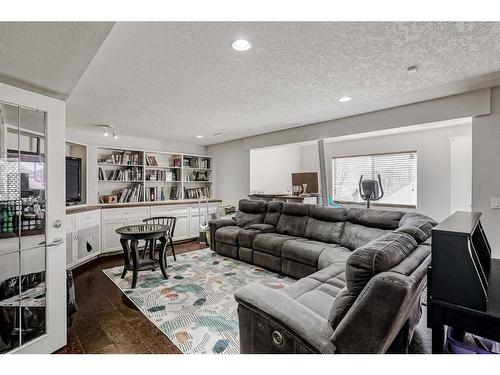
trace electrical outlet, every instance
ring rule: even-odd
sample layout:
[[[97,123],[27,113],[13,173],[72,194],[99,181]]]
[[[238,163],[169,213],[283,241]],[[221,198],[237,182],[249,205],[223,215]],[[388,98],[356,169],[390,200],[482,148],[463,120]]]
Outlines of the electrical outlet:
[[[494,209],[500,209],[500,198],[496,197],[492,197],[494,198],[491,198],[491,208]]]

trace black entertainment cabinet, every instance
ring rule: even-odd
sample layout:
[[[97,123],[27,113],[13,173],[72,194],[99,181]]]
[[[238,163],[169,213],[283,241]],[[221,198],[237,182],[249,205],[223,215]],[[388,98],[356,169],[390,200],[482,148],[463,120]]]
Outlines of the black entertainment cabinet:
[[[461,339],[466,331],[496,341],[500,341],[500,259],[491,258],[491,249],[481,224],[480,219],[481,213],[475,212],[457,212],[432,229],[432,259],[428,274],[428,325],[432,330],[432,353],[443,353],[445,337],[445,326],[452,327],[455,339]]]

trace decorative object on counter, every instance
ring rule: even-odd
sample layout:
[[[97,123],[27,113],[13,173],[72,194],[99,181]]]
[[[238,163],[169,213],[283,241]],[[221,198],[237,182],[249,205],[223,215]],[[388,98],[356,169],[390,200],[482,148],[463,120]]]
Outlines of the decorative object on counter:
[[[307,186],[307,193],[314,194],[319,193],[318,180],[319,180],[317,172],[303,172],[299,173],[292,173],[292,185],[303,186],[305,183]]]
[[[298,185],[293,185],[295,186],[292,186],[293,195],[297,196],[301,193],[302,189],[302,187]]]
[[[302,184],[302,193],[298,196],[303,197],[307,197],[312,196],[308,193],[307,192],[307,188],[308,184],[304,183],[306,184]]]
[[[99,199],[103,202],[101,203],[117,203],[118,201],[117,196],[115,195],[104,195]]]

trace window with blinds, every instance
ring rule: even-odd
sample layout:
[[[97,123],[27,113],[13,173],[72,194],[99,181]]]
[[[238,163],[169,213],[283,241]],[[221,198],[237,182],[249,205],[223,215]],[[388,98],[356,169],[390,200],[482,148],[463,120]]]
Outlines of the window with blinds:
[[[361,198],[359,192],[359,181],[362,174],[364,179],[377,179],[377,175],[380,174],[384,195],[377,203],[381,203],[410,206],[416,206],[417,202],[417,151],[404,152],[359,156],[333,158],[332,163],[333,193],[333,197],[335,201],[346,202],[364,202]]]

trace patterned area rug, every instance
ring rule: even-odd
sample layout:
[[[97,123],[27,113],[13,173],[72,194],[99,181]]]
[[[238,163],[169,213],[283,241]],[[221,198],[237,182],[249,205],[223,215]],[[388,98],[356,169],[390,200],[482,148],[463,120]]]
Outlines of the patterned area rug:
[[[160,271],[148,272],[139,272],[137,287],[130,290],[132,273],[128,272],[124,279],[120,278],[123,266],[102,270],[141,311],[157,327],[184,353],[239,353],[239,329],[237,311],[237,304],[234,298],[234,292],[245,285],[255,282],[274,288],[282,288],[294,282],[294,280],[249,264],[221,256],[208,249],[205,249],[178,255],[175,263],[172,257],[168,258],[168,280],[163,279]]]

